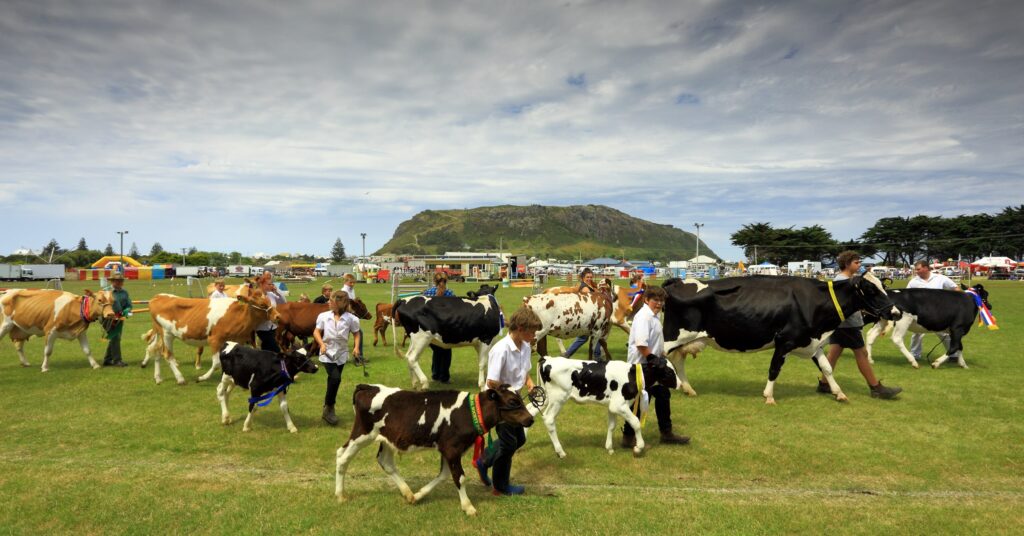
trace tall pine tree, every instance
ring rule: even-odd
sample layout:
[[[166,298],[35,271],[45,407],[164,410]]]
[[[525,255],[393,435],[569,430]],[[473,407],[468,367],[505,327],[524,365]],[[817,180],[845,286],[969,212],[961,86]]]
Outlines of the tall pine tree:
[[[345,250],[339,236],[334,244],[331,250],[331,255],[333,261],[340,262],[345,259]]]
[[[76,251],[87,251],[88,249],[85,238],[83,236],[79,241],[76,248]]]
[[[114,255],[114,251],[111,244],[109,242],[103,252],[105,256],[110,256]]]

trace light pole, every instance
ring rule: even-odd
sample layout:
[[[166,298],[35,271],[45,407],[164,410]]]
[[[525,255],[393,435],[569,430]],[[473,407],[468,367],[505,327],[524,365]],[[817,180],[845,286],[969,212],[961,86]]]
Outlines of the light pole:
[[[362,254],[364,264],[366,262],[365,247],[365,240],[367,233],[360,233],[362,240]]]
[[[181,248],[182,254],[182,260],[183,258],[182,265],[185,266],[186,264],[186,254],[187,248],[183,248],[185,247]]]
[[[120,254],[119,252],[120,260],[120,269],[123,274],[124,272],[123,247],[123,236],[130,232],[126,230],[124,231],[117,231],[120,237]]]
[[[696,235],[697,239],[696,244],[696,257],[699,257],[700,237],[700,229],[706,224],[700,223],[694,223],[697,231]],[[698,261],[699,263],[699,258]]]

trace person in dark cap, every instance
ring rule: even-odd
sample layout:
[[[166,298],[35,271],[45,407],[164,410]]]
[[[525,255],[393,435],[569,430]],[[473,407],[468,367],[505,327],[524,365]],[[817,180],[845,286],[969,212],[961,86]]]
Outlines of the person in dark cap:
[[[124,288],[124,276],[119,272],[115,272],[108,279],[113,287],[112,296],[112,305],[115,315],[112,322],[105,325],[108,343],[104,357],[103,366],[111,366],[124,367],[128,365],[122,360],[120,344],[125,318],[131,314],[132,308],[132,302],[128,293]]]

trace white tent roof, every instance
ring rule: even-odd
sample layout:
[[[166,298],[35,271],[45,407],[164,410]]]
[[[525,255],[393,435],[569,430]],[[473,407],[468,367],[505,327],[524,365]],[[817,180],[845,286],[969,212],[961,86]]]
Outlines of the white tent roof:
[[[709,257],[705,255],[700,255],[691,259],[687,262],[701,264],[713,264],[717,262],[716,259]]]
[[[989,267],[1000,267],[1011,268],[1016,267],[1017,263],[1008,257],[984,257],[971,264]]]

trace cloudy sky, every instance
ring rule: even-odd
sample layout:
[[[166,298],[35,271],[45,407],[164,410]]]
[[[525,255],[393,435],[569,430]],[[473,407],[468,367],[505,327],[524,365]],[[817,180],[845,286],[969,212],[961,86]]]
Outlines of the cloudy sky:
[[[167,249],[186,247],[248,253],[293,251],[326,254],[337,236],[356,254],[364,231],[368,253],[383,245],[400,222],[421,210],[512,204],[604,204],[642,218],[692,231],[694,222],[703,222],[702,238],[722,257],[741,258],[727,237],[745,223],[767,221],[779,226],[822,224],[838,239],[856,237],[882,216],[992,212],[1024,201],[1024,31],[1024,2],[902,1],[898,2],[602,1],[525,2],[149,1],[2,0],[0,15],[0,252],[40,247],[51,238],[72,247],[82,235],[94,249],[116,241],[120,229],[145,252],[157,240]]]

